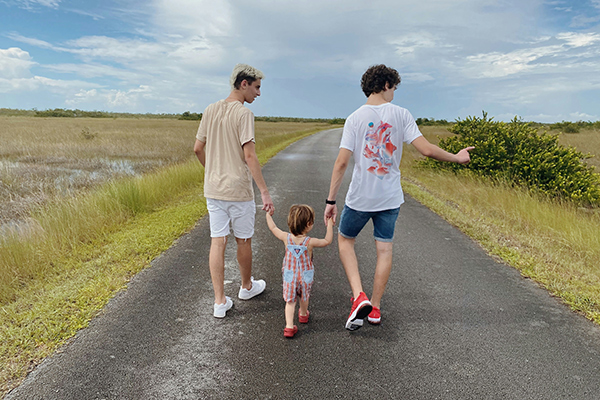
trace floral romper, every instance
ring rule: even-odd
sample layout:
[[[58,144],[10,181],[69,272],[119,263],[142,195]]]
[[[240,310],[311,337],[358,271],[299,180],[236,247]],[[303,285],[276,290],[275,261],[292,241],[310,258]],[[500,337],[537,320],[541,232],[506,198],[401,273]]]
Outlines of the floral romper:
[[[298,295],[301,296],[302,301],[308,301],[313,280],[314,274],[314,268],[312,260],[308,253],[308,249],[307,244],[311,237],[306,237],[300,245],[297,245],[292,241],[291,234],[288,234],[286,252],[284,257],[282,270],[283,280],[283,297],[286,302],[295,302]]]

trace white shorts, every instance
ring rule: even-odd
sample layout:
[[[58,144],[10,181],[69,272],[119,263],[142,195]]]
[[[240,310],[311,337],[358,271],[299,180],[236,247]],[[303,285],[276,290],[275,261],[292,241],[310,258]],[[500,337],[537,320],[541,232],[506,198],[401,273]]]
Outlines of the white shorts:
[[[235,237],[241,239],[248,239],[252,237],[254,233],[254,228],[256,209],[255,200],[238,202],[239,201],[226,201],[207,198],[206,201],[210,225],[211,237],[224,237],[229,235],[230,231],[230,222],[232,227]]]

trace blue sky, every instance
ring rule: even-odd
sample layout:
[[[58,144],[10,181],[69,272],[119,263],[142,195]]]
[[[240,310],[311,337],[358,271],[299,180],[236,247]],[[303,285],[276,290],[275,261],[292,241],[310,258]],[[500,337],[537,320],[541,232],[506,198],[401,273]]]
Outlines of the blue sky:
[[[451,120],[481,115],[482,109],[497,120],[510,120],[517,115],[527,121],[600,120],[600,0],[345,0],[284,2],[273,0],[234,1],[226,0],[105,0],[96,2],[80,0],[0,0],[0,107],[28,109],[69,108],[123,112],[180,113],[184,111],[201,112],[209,104],[229,94],[229,73],[237,62],[249,63],[265,72],[261,96],[250,107],[256,115],[324,118],[345,117],[366,100],[360,89],[360,76],[371,65],[384,63],[397,69],[403,78],[393,103],[408,108],[414,116]]]

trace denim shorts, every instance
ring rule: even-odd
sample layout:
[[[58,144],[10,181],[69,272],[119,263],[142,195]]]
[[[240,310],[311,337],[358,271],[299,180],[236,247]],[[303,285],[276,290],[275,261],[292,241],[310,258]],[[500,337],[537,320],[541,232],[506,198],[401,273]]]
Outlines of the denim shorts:
[[[354,210],[345,205],[340,217],[340,224],[338,230],[340,235],[348,239],[354,239],[360,232],[369,220],[373,219],[374,235],[375,240],[382,242],[389,242],[393,241],[395,225],[399,212],[400,207],[393,209],[371,212],[364,212]]]

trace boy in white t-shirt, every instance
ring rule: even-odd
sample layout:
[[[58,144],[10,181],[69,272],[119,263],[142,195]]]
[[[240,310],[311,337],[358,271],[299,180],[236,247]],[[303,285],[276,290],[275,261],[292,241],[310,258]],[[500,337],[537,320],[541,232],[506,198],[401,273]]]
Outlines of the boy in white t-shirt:
[[[362,76],[361,87],[367,98],[367,102],[348,117],[345,124],[339,152],[333,170],[324,216],[326,221],[337,216],[337,208],[335,200],[350,158],[354,157],[354,169],[340,220],[338,240],[340,258],[346,272],[353,294],[351,311],[345,326],[349,331],[362,327],[365,316],[371,324],[379,324],[381,320],[380,302],[391,271],[394,228],[400,206],[404,201],[400,180],[400,165],[403,143],[411,143],[422,155],[439,160],[464,164],[470,161],[469,151],[475,147],[468,147],[452,154],[432,144],[422,136],[414,119],[408,110],[391,103],[400,78],[397,71],[384,65],[377,65],[369,68]],[[354,246],[356,236],[371,218],[373,222],[377,254],[377,261],[371,302],[363,291]]]

